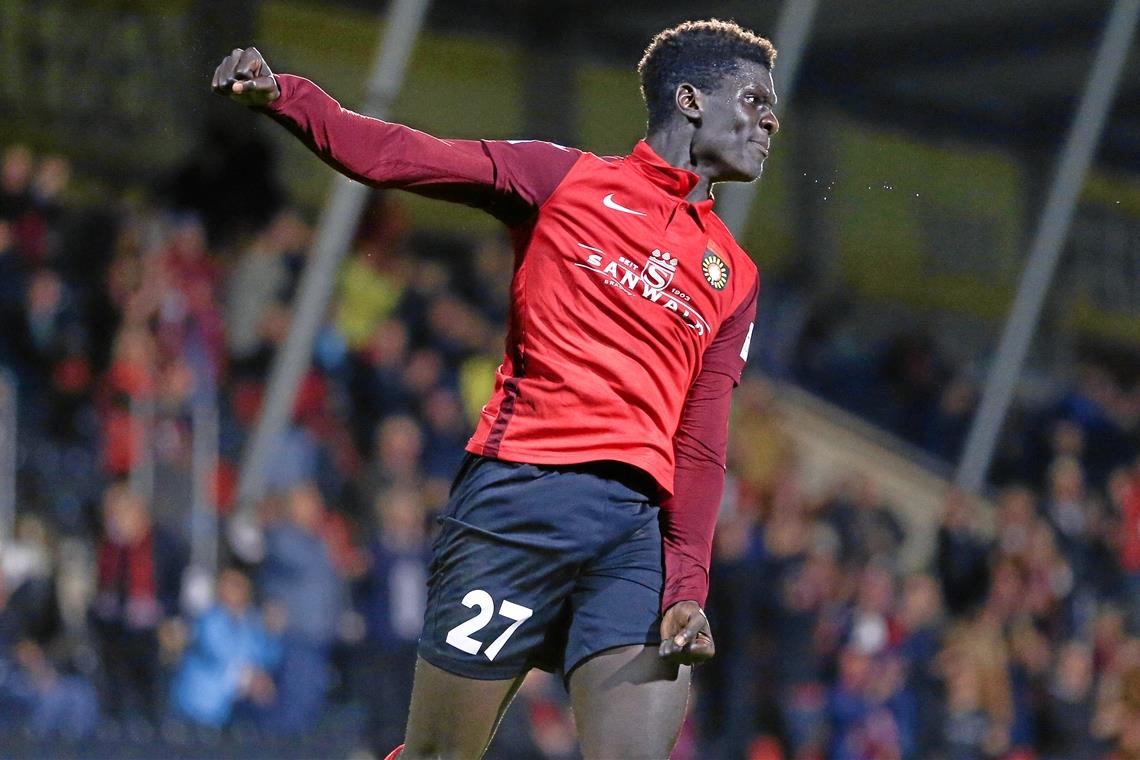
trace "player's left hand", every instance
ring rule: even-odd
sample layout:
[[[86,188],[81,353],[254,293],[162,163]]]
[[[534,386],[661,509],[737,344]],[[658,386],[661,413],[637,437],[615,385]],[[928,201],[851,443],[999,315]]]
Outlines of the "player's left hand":
[[[664,614],[660,629],[662,642],[659,648],[659,655],[666,660],[679,664],[694,665],[711,659],[715,653],[715,646],[707,617],[699,604],[695,601],[681,601],[671,606]]]

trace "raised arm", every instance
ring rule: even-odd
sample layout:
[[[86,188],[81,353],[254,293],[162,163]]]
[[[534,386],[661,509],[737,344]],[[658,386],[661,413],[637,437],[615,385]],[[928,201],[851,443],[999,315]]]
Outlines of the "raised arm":
[[[235,49],[219,66],[213,77],[213,90],[245,105],[262,110],[291,131],[326,163],[347,176],[375,187],[404,189],[430,197],[462,203],[484,209],[510,225],[526,218],[547,199],[582,153],[541,141],[450,140],[437,138],[409,127],[369,117],[347,110],[315,84],[301,77],[273,74],[263,56],[255,48]]]
[[[731,407],[731,392],[741,379],[756,308],[758,284],[723,325],[705,355],[701,371],[688,394],[674,441],[675,449],[674,493],[663,505],[661,516],[665,564],[665,584],[662,602],[661,655],[686,663],[699,662],[713,656],[715,649],[707,619],[702,609],[708,594],[713,535],[725,482],[728,420]]]

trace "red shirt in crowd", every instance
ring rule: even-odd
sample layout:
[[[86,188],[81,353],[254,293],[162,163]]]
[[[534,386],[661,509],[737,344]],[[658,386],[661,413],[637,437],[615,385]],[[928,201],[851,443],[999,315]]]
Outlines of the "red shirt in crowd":
[[[1127,483],[1121,505],[1121,521],[1120,558],[1122,570],[1131,575],[1140,574],[1140,472],[1137,472]]]
[[[666,565],[665,608],[682,599],[706,600],[712,535],[723,487],[730,391],[740,381],[751,338],[758,288],[758,271],[705,200],[694,204],[685,199],[699,181],[697,174],[668,165],[643,141],[626,157],[603,157],[541,141],[446,140],[348,111],[306,78],[278,75],[281,96],[266,109],[327,162],[349,176],[376,187],[399,188],[484,209],[509,226],[515,253],[508,335],[493,394],[467,447],[474,454],[542,465],[611,460],[630,464],[650,474],[666,495],[663,518]]]

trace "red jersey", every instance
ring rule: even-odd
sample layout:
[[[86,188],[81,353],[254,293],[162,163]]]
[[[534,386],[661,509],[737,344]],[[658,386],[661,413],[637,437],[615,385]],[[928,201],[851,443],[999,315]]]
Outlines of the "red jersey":
[[[757,269],[712,210],[712,200],[691,203],[685,199],[699,181],[697,174],[667,164],[643,141],[627,157],[609,158],[538,141],[441,140],[412,129],[348,112],[307,79],[279,74],[280,97],[266,109],[338,170],[373,186],[401,188],[486,209],[509,226],[516,254],[505,358],[468,450],[485,456],[537,464],[569,464],[608,459],[626,463],[650,473],[665,494],[666,607],[676,600],[705,598],[712,531],[723,485],[729,393],[741,376],[749,348],[758,290]]]

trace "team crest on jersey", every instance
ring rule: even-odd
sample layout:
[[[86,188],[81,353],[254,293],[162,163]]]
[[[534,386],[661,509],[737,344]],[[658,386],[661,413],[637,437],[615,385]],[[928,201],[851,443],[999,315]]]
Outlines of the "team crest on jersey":
[[[701,267],[702,272],[705,278],[713,288],[719,291],[724,289],[727,285],[730,272],[729,268],[722,258],[711,250],[707,250],[702,260]]]
[[[645,279],[653,288],[662,289],[668,287],[677,271],[678,259],[672,256],[667,252],[663,252],[658,249],[654,249],[646,263],[644,274]]]

